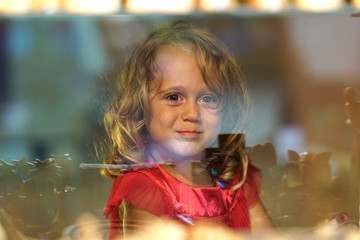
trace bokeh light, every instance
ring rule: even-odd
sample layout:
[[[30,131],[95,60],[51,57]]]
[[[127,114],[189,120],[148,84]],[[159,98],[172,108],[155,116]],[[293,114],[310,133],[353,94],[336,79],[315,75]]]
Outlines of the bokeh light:
[[[128,0],[126,6],[126,11],[130,13],[189,13],[195,9],[195,1],[193,0],[180,0],[176,1],[160,0],[154,0],[150,1],[146,0]]]
[[[344,3],[344,1],[342,0],[296,0],[296,5],[300,10],[311,11],[334,11],[339,9]]]

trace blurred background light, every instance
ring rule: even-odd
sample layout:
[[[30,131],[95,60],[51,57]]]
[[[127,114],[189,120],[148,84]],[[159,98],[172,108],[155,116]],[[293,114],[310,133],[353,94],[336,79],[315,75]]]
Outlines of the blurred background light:
[[[344,3],[344,1],[342,0],[298,0],[296,1],[296,5],[300,10],[311,11],[334,11],[339,9]]]
[[[65,12],[69,13],[82,14],[99,14],[110,13],[114,13],[118,12],[121,8],[121,1],[117,0],[93,0],[89,1],[85,0],[65,0],[64,8]]]
[[[238,5],[237,1],[233,0],[200,0],[199,2],[199,6],[200,10],[209,11],[211,12],[212,11],[216,12],[227,11],[235,9]]]
[[[288,9],[290,5],[301,11],[311,11],[315,12],[334,11],[340,10],[343,5],[350,5],[356,9],[360,9],[360,0],[180,0],[176,1],[160,0],[154,0],[150,1],[146,0],[94,0],[90,1],[84,0],[0,0],[0,15],[44,14],[54,14],[58,13],[73,14],[111,14],[123,12],[127,13],[148,14],[164,13],[165,14],[190,14],[198,10],[208,12],[219,12],[234,11],[244,6],[249,6],[251,10],[255,10],[275,12],[279,12]]]
[[[287,0],[253,0],[251,3],[252,6],[259,10],[274,11],[279,11],[283,9],[287,6],[288,2]]]
[[[168,14],[175,13],[189,13],[194,10],[196,5],[194,0],[179,0],[175,1],[163,0],[155,0],[151,1],[145,0],[128,0],[126,4],[126,11],[130,13],[170,13]]]
[[[31,12],[32,4],[30,0],[0,0],[0,13],[3,14],[7,15],[10,14],[25,14]]]
[[[359,10],[360,10],[360,0],[352,0],[352,3],[354,7],[355,8]]]
[[[60,7],[60,0],[33,0],[32,3],[32,8],[33,12],[39,13],[52,14],[53,14],[59,11]]]

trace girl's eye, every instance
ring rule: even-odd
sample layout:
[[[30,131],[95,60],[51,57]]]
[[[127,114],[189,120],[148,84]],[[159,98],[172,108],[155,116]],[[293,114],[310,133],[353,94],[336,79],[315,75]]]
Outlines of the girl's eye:
[[[165,98],[171,101],[180,101],[181,99],[180,95],[178,94],[171,94],[169,95]]]
[[[219,105],[219,101],[217,97],[209,96],[211,95],[205,95],[207,96],[203,96],[200,100],[200,104],[204,107],[212,109],[216,109]]]

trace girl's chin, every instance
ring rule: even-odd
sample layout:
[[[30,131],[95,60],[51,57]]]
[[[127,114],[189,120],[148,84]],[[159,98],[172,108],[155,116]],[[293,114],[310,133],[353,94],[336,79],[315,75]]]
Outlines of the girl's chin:
[[[204,147],[199,146],[199,144],[190,144],[188,143],[186,144],[174,142],[168,142],[164,144],[156,143],[154,141],[151,147],[152,151],[153,154],[155,152],[161,156],[161,158],[173,159],[174,160],[178,159],[178,160],[187,158],[188,159],[190,158],[194,160],[201,159],[203,155]]]

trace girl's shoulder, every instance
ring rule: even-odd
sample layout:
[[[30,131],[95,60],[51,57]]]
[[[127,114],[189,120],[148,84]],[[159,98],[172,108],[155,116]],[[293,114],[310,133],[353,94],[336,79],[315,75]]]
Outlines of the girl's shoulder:
[[[164,192],[162,184],[157,167],[153,167],[149,168],[127,171],[118,176],[114,181],[110,194],[109,200],[107,206],[108,210],[104,212],[108,213],[115,209],[124,201],[132,205],[141,209],[149,212],[155,215],[163,214],[168,209],[163,207],[168,205],[168,198]]]

